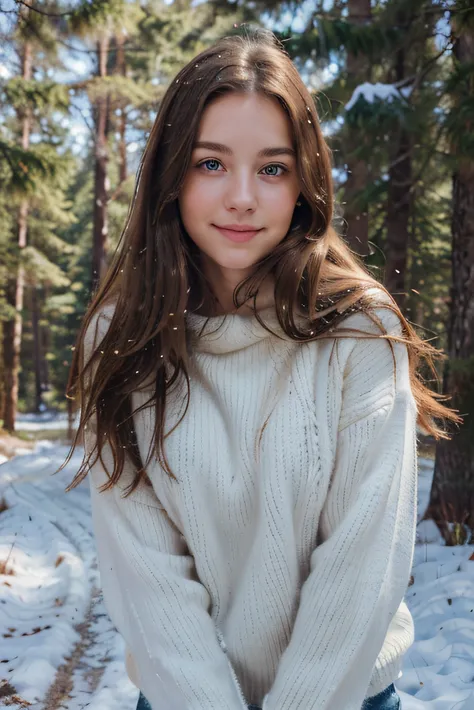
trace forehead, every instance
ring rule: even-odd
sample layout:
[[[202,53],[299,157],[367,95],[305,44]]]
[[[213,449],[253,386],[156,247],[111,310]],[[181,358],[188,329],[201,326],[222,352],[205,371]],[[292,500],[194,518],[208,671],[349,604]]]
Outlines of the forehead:
[[[291,146],[293,142],[290,120],[276,98],[254,93],[241,93],[233,92],[213,100],[204,111],[200,122],[197,139],[231,144],[250,141],[254,144],[261,143],[266,145],[278,140],[278,144]]]

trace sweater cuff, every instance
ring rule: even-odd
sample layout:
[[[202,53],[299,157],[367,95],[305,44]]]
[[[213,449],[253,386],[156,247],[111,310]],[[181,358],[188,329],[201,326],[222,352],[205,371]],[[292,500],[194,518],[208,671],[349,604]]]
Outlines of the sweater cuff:
[[[402,665],[403,657],[414,641],[414,626],[412,617],[404,601],[402,602],[393,619],[390,625],[382,648],[377,658],[367,693],[367,697],[371,697],[382,692],[390,685],[403,675],[401,671]]]

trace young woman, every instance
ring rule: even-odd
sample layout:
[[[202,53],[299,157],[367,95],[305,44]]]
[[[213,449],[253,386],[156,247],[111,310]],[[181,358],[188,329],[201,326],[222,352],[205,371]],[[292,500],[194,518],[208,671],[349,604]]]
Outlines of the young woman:
[[[426,388],[416,370],[421,357],[430,362],[437,351],[420,339],[393,301],[331,227],[333,207],[330,154],[322,136],[312,98],[284,50],[269,33],[259,31],[225,39],[200,54],[178,74],[165,95],[143,156],[131,209],[115,259],[83,320],[69,383],[81,406],[79,434],[84,433],[86,457],[70,488],[90,474],[93,515],[104,597],[110,616],[128,646],[127,672],[142,692],[138,707],[156,710],[242,710],[248,706],[272,710],[383,710],[401,707],[393,683],[399,677],[402,656],[413,641],[413,622],[403,599],[409,579],[415,532],[416,472],[416,423],[436,437],[447,436],[436,420],[458,418]]]

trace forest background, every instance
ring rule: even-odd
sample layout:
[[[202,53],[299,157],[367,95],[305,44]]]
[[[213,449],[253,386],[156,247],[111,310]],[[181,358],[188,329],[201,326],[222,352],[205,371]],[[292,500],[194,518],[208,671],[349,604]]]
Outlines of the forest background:
[[[427,515],[435,519],[449,544],[474,542],[474,173],[474,6],[470,0],[307,0],[297,2],[222,0],[0,0],[0,428],[13,434],[18,413],[69,412],[72,420],[72,403],[64,396],[78,325],[118,243],[130,205],[139,159],[167,84],[184,63],[221,36],[241,32],[243,23],[272,29],[282,41],[312,93],[333,155],[337,202],[336,227],[395,297],[406,315],[424,337],[447,354],[438,364],[439,383],[431,379],[432,388],[452,395],[451,403],[465,418],[450,440],[434,444],[420,436],[436,460],[431,501]]]

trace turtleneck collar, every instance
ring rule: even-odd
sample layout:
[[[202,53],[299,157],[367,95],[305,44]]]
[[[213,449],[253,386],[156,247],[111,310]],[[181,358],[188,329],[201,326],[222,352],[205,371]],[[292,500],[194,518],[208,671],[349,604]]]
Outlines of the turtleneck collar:
[[[193,338],[192,342],[194,351],[216,354],[228,354],[254,345],[268,338],[275,336],[289,340],[279,323],[273,306],[258,312],[261,319],[273,332],[272,334],[261,325],[253,314],[243,315],[233,313],[208,318],[194,313],[188,313],[186,317],[186,325]]]

